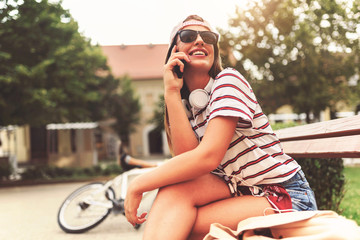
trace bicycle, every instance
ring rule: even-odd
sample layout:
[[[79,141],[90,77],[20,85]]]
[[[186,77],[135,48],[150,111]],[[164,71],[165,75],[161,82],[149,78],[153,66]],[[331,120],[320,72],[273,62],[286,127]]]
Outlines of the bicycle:
[[[83,233],[97,226],[107,218],[111,212],[117,215],[121,215],[125,216],[124,205],[124,201],[129,180],[132,177],[151,170],[153,168],[135,168],[119,175],[113,179],[104,183],[100,182],[93,182],[82,186],[70,194],[64,201],[60,207],[57,216],[58,224],[63,231],[67,233]],[[120,197],[116,199],[116,194],[115,190],[121,184],[120,193]],[[143,200],[150,192],[144,193]],[[141,225],[137,225],[133,228],[138,229]]]

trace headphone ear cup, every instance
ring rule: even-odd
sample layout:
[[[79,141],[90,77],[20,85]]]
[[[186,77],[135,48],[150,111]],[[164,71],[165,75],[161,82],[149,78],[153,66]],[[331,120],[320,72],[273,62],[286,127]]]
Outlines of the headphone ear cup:
[[[203,89],[196,89],[190,93],[189,100],[191,106],[197,109],[202,109],[206,107],[209,101],[209,96],[208,92]]]

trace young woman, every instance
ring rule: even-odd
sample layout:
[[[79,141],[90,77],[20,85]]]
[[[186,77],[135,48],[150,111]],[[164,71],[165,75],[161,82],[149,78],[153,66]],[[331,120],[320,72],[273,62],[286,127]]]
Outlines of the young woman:
[[[137,216],[137,210],[144,192],[159,188],[159,192],[148,217],[143,239],[202,239],[209,229],[211,223],[219,223],[235,229],[239,221],[249,217],[294,210],[316,210],[314,195],[296,161],[283,152],[278,139],[273,132],[266,117],[263,113],[249,84],[240,73],[233,69],[222,69],[219,53],[218,34],[214,33],[210,25],[200,17],[193,15],[175,27],[171,37],[171,42],[164,70],[164,80],[166,111],[166,126],[169,144],[175,156],[157,168],[136,178],[129,187],[125,205],[127,219],[132,224],[145,222],[146,212]]]

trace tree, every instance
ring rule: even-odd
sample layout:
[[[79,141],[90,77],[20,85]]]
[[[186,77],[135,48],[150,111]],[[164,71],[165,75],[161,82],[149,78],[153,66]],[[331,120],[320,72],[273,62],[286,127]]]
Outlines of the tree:
[[[165,107],[164,94],[160,95],[156,104],[156,108],[154,110],[153,116],[150,120],[149,123],[151,123],[155,125],[155,131],[161,132],[165,129],[164,125]]]
[[[317,115],[328,106],[332,111],[336,111],[336,103],[340,100],[347,100],[350,93],[349,80],[352,76],[359,74],[359,51],[360,47],[358,34],[360,17],[358,1],[343,1],[321,0],[316,1],[304,0],[265,0],[261,1],[250,1],[247,9],[237,9],[235,16],[229,20],[230,30],[221,30],[222,37],[221,46],[225,54],[230,50],[234,52],[237,61],[234,66],[250,79],[260,101],[264,102],[263,106],[265,111],[274,112],[277,108],[286,103],[292,105],[297,113],[306,113],[308,123],[310,113]]]
[[[139,98],[135,96],[135,93],[133,89],[131,83],[131,79],[125,75],[120,81],[120,93],[112,97],[111,104],[109,107],[112,116],[116,118],[116,122],[113,127],[120,137],[122,142],[125,146],[129,146],[129,135],[135,130],[133,126],[139,122],[139,114],[141,107]]]
[[[71,17],[69,13],[61,7],[60,3],[50,3],[46,0],[38,1],[33,0],[19,1],[14,0],[10,1],[0,1],[0,125],[15,124],[19,125],[28,124],[32,126],[38,126],[53,122],[80,121],[93,121],[98,120],[108,115],[108,111],[103,106],[113,93],[117,84],[115,79],[109,75],[106,59],[102,53],[99,46],[94,46],[78,32],[78,25]]]

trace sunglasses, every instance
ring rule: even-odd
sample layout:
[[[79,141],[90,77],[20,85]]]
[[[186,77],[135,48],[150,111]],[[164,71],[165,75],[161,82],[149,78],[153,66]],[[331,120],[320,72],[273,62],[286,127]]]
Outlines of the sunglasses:
[[[194,42],[197,38],[198,34],[199,34],[204,42],[208,44],[212,44],[214,45],[217,43],[219,35],[215,33],[210,31],[198,31],[187,29],[178,31],[179,36],[181,41],[185,43],[189,43]]]

